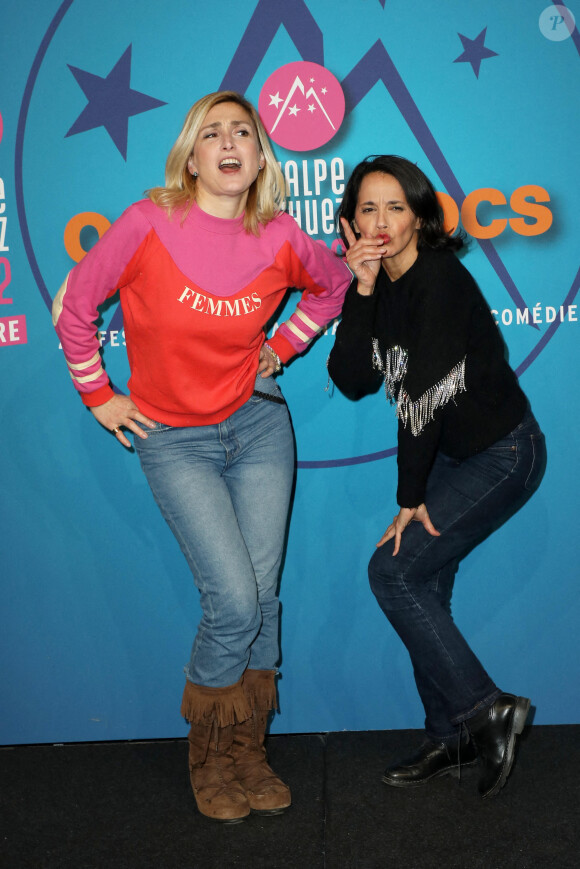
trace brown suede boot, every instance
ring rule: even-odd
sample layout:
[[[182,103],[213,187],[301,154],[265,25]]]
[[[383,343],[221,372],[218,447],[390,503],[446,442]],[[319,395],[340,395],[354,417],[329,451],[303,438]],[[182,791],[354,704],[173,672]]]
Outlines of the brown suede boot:
[[[234,725],[232,753],[234,758],[236,775],[246,794],[252,812],[266,814],[279,814],[292,804],[290,789],[277,777],[268,764],[264,741],[266,727],[271,710],[277,708],[275,685],[275,671],[255,670],[248,669],[243,678],[243,685],[252,713],[251,719]]]
[[[240,681],[234,685],[223,688],[211,688],[187,682],[183,697],[182,714],[191,725],[188,737],[190,780],[199,811],[207,817],[226,823],[238,823],[250,814],[250,805],[244,790],[237,778],[232,753],[233,726],[235,721],[243,720],[251,714]]]

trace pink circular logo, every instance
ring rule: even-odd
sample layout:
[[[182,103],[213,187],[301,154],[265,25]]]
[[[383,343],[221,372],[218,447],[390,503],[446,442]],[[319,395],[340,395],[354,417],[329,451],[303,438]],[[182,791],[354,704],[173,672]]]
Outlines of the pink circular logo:
[[[325,145],[338,131],[345,115],[345,99],[341,86],[335,76],[321,65],[306,61],[299,61],[283,65],[268,77],[261,91],[258,107],[261,119],[269,135],[276,143],[289,150],[298,151],[308,151]]]

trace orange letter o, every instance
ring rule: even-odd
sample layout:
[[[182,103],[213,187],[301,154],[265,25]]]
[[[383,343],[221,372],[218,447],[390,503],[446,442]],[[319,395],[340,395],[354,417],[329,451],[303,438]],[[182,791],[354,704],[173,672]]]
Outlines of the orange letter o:
[[[450,195],[445,192],[437,191],[436,195],[443,211],[444,223],[444,228],[446,233],[451,234],[458,228],[459,220],[459,209],[455,201]]]
[[[65,248],[68,254],[76,263],[80,262],[87,252],[82,247],[80,241],[80,236],[82,229],[86,226],[93,226],[97,231],[100,239],[111,224],[103,215],[93,212],[83,212],[72,217],[69,221],[64,232],[64,242]]]

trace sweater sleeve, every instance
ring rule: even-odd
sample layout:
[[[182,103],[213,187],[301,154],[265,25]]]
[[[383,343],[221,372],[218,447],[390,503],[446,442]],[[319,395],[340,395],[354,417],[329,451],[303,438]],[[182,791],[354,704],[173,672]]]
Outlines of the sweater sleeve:
[[[297,354],[304,352],[316,336],[325,328],[327,324],[340,314],[346,292],[352,279],[351,273],[345,263],[322,242],[315,241],[300,229],[293,218],[288,215],[281,215],[288,223],[289,242],[287,249],[288,285],[303,290],[302,297],[290,318],[280,326],[276,333],[268,343],[284,363]]]
[[[419,276],[416,286],[410,289],[411,317],[410,321],[408,367],[397,403],[399,421],[398,436],[398,478],[397,501],[400,507],[416,507],[425,501],[426,483],[440,442],[445,408],[449,402],[454,402],[465,389],[465,367],[476,287],[471,276],[452,253],[431,256]]]
[[[100,240],[69,273],[54,299],[52,310],[53,323],[60,340],[70,376],[85,405],[91,407],[106,403],[114,394],[102,364],[101,345],[96,332],[95,323],[99,316],[98,306],[130,280],[135,267],[136,252],[151,228],[136,206],[131,206],[106,232]]]
[[[340,322],[337,331],[334,345],[329,356],[328,367],[331,379],[346,396],[356,399],[378,388],[382,380],[382,375],[373,365],[373,354],[372,341],[377,299],[376,294],[365,296],[358,294],[356,280],[347,292]]]

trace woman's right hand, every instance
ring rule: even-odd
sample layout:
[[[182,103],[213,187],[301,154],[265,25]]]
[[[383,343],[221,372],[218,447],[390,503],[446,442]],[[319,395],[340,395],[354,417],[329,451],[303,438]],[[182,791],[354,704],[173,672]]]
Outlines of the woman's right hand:
[[[346,253],[346,260],[349,267],[356,277],[358,282],[357,291],[362,295],[372,295],[381,264],[381,258],[386,252],[386,246],[382,238],[365,239],[361,236],[357,239],[346,218],[340,217],[341,223],[348,246]]]
[[[146,439],[147,435],[137,423],[141,423],[151,429],[155,428],[156,423],[140,412],[131,399],[127,396],[116,394],[104,404],[89,408],[93,415],[101,425],[113,433],[121,444],[128,448],[133,446],[120,427],[127,428],[140,438]]]
[[[387,529],[377,544],[377,548],[383,546],[386,542],[394,537],[395,541],[394,547],[392,555],[396,556],[400,549],[402,534],[411,521],[418,521],[422,523],[426,531],[432,536],[439,537],[441,533],[433,526],[425,504],[423,503],[415,508],[400,508],[398,515],[394,517],[392,522]]]

